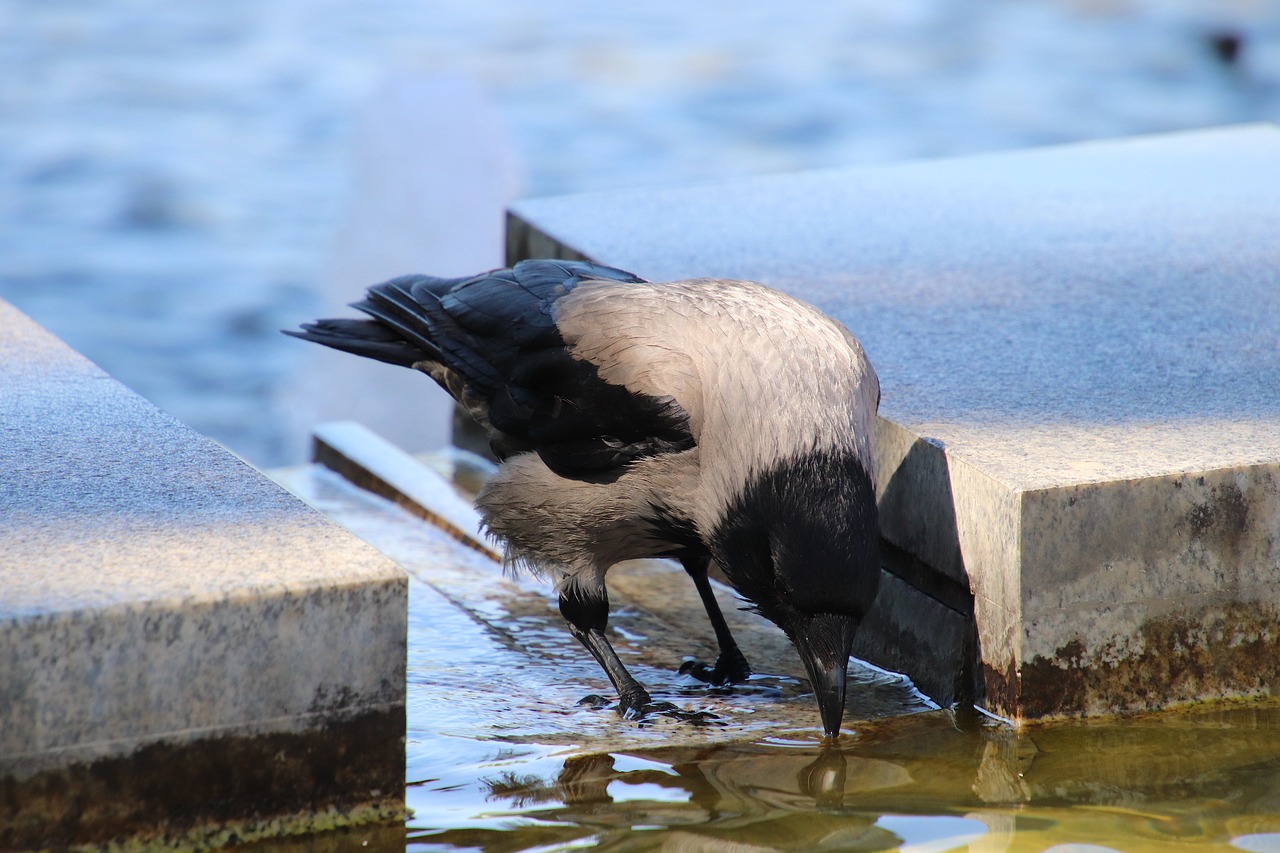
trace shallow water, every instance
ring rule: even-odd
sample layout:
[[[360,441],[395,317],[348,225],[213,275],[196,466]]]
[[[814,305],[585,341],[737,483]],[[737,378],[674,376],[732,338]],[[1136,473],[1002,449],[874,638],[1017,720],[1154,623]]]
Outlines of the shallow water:
[[[1235,708],[1151,720],[1038,727],[1016,734],[1004,726],[976,721],[965,725],[940,712],[862,726],[826,751],[810,738],[630,750],[558,759],[531,751],[524,756],[499,753],[475,766],[469,790],[473,807],[464,820],[439,810],[430,784],[410,789],[417,812],[409,822],[408,849],[568,849],[580,843],[627,850],[846,850],[1085,850],[1088,844],[1116,850],[1280,850],[1280,709]]]
[[[705,655],[697,643],[706,627],[680,617],[678,632],[624,601],[615,612],[618,654],[658,698],[716,715],[718,725],[696,726],[661,717],[641,723],[621,720],[612,710],[577,705],[585,694],[608,692],[604,675],[568,635],[545,588],[538,581],[504,579],[496,564],[388,504],[326,475],[291,487],[406,566],[411,573],[406,804],[412,813],[403,827],[365,828],[258,846],[253,849],[556,850],[594,846],[619,850],[968,850],[995,851],[1280,850],[1280,704],[1225,705],[1117,720],[1012,728],[984,717],[933,710],[904,679],[855,666],[845,732],[834,748],[822,746],[815,705],[785,659],[753,637],[743,648],[770,673],[731,691],[711,689],[676,674],[682,648]],[[650,566],[645,578],[681,580]]]
[[[1221,849],[1280,850],[1280,707],[1227,707],[1129,720],[1030,727],[1020,733],[987,718],[933,711],[852,724],[834,749],[822,746],[812,701],[800,683],[790,692],[717,694],[652,667],[632,667],[663,698],[720,715],[726,728],[699,729],[665,719],[642,725],[574,704],[583,693],[607,690],[607,682],[558,625],[544,623],[546,646],[562,656],[557,662],[533,661],[469,617],[427,601],[427,590],[419,590],[413,606],[415,629],[453,638],[426,650],[411,642],[406,845],[411,850],[563,850],[586,845],[625,850],[720,850],[913,849],[1046,850],[1062,844],[1091,844],[1119,850]],[[906,691],[877,706],[882,714],[919,710]],[[867,698],[855,686],[854,707]]]

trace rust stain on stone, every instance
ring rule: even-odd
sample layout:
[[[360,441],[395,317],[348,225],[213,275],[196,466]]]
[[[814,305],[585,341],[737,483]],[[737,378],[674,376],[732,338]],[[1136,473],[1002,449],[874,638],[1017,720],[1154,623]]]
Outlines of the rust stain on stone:
[[[126,844],[172,846],[193,849],[230,844],[242,839],[310,830],[319,819],[329,826],[346,822],[403,819],[405,711],[403,707],[372,711],[307,732],[206,738],[184,743],[156,743],[139,748],[134,753],[27,775],[18,767],[0,766],[0,850],[45,850],[91,845]]]
[[[1233,554],[1239,551],[1241,540],[1249,526],[1249,503],[1239,486],[1234,482],[1211,488],[1208,500],[1193,507],[1186,516],[1186,524],[1193,538],[1222,548]],[[1202,486],[1203,478],[1199,478]]]
[[[1235,603],[1208,607],[1196,614],[1150,619],[1139,628],[1143,651],[1120,658],[1109,645],[1091,650],[1078,638],[1058,649],[1052,658],[1038,656],[1022,667],[1020,688],[1021,717],[1037,718],[1152,710],[1183,702],[1233,696],[1267,696],[1280,691],[1280,619],[1274,610],[1253,604]]]
[[[979,698],[979,703],[987,710],[1010,719],[1019,717],[1018,698],[1019,677],[1015,663],[1011,659],[1002,671],[985,660],[982,663],[982,678],[983,696]]]

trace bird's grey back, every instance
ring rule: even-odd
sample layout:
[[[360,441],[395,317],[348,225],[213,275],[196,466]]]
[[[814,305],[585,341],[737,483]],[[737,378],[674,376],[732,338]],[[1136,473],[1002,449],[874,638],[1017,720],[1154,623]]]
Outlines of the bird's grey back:
[[[870,443],[879,396],[878,380],[858,341],[840,324],[808,304],[753,282],[700,279],[669,283],[584,282],[554,305],[555,323],[575,356],[595,363],[601,379],[644,394],[673,397],[688,414],[691,431],[698,444],[709,504],[721,504],[742,487],[742,477],[765,471],[784,460],[821,448],[846,448],[870,464]]]

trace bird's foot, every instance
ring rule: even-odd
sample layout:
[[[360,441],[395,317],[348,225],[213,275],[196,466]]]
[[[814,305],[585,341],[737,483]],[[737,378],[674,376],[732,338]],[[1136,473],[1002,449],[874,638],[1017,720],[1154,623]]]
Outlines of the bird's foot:
[[[627,715],[628,719],[636,719],[642,727],[647,720],[651,720],[654,716],[661,716],[698,726],[723,726],[727,723],[714,713],[707,711],[695,711],[682,708],[670,702],[660,701],[649,703],[642,708]]]
[[[745,682],[751,675],[751,669],[742,653],[735,649],[730,653],[720,655],[714,666],[708,666],[704,663],[695,659],[690,659],[681,664],[678,671],[682,675],[687,675],[699,681],[716,686]]]
[[[655,717],[661,716],[696,725],[725,725],[726,723],[713,713],[706,711],[695,711],[682,708],[674,703],[663,701],[653,701],[646,693],[643,697],[633,696],[629,702],[625,696],[621,698],[616,709],[619,715],[625,719],[634,721],[643,726]],[[589,694],[578,701],[576,705],[594,710],[602,710],[612,704],[611,700],[599,694]]]
[[[654,704],[648,692],[637,684],[633,684],[630,689],[624,689],[620,691],[617,713],[625,719],[641,719]]]
[[[656,702],[649,700],[642,704],[629,706],[624,710],[620,705],[619,712],[625,719],[636,720],[642,720],[649,715],[658,714],[665,715],[680,709],[672,703],[662,701]]]

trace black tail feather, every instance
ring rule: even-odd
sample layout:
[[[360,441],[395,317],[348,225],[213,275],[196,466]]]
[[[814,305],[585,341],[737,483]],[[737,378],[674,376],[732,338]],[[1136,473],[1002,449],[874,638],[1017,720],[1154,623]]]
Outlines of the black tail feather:
[[[535,448],[553,471],[572,477],[622,469],[637,459],[683,451],[695,446],[687,414],[672,398],[651,396],[600,379],[596,364],[577,358],[557,326],[556,304],[583,283],[610,281],[643,284],[644,280],[620,270],[584,262],[533,260],[467,278],[449,279],[418,275],[403,276],[372,286],[354,307],[368,316],[364,319],[324,319],[285,334],[361,356],[409,368],[427,361],[431,375],[451,394],[466,398],[468,407],[484,408],[486,424],[499,446],[521,451]]]
[[[326,319],[302,325],[302,331],[292,330],[281,330],[284,334],[320,344],[338,350],[400,366],[409,367],[420,361],[433,360],[431,355],[407,341],[392,330],[378,322],[370,320],[338,319]]]
[[[364,299],[351,305],[397,333],[406,341],[436,359],[440,357],[438,346],[430,329],[430,316],[440,297],[435,286],[446,289],[456,283],[452,280],[431,278],[424,276],[404,276],[369,288]]]

